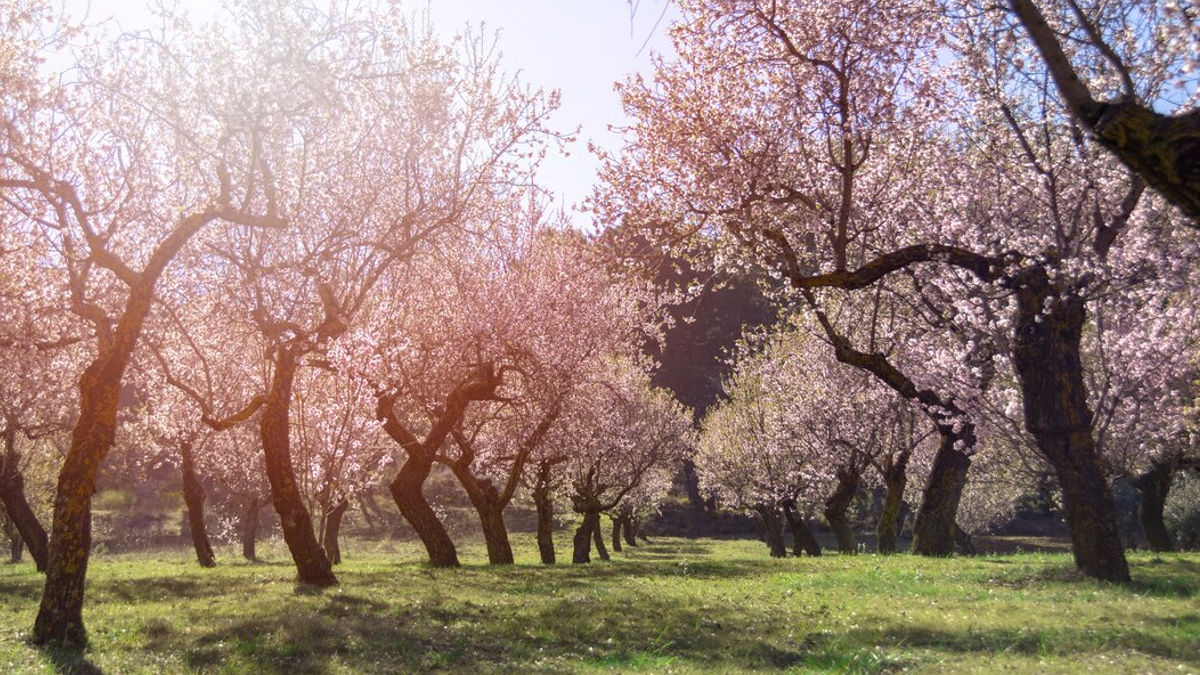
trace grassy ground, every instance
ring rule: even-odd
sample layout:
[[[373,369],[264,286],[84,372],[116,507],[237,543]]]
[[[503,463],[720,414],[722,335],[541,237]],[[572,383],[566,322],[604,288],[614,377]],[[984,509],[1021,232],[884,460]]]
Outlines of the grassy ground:
[[[0,672],[206,672],[257,673],[462,671],[467,672],[541,672],[614,671],[730,672],[792,670],[960,672],[964,671],[1075,672],[1079,671],[1200,673],[1200,554],[1132,555],[1134,586],[1115,587],[1077,579],[1068,556],[1042,553],[941,560],[867,555],[771,560],[759,542],[663,539],[590,566],[541,567],[532,547],[518,548],[517,567],[489,569],[480,548],[465,547],[463,569],[433,570],[420,563],[420,551],[411,545],[347,543],[347,562],[338,569],[341,587],[320,593],[294,587],[292,566],[281,549],[266,549],[272,561],[250,565],[224,550],[220,568],[202,571],[182,552],[99,557],[92,562],[85,616],[93,644],[83,655],[36,650],[22,641],[33,621],[42,578],[28,565],[0,565]]]

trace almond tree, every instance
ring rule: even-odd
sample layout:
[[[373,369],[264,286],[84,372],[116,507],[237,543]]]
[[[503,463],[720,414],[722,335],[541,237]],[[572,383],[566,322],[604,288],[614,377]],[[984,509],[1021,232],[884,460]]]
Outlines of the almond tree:
[[[568,457],[562,466],[570,485],[570,498],[574,510],[583,517],[574,535],[573,563],[589,563],[593,540],[601,559],[609,559],[600,527],[600,515],[615,507],[631,492],[656,476],[664,468],[671,474],[678,470],[679,463],[690,453],[692,433],[690,415],[666,392],[649,388],[647,375],[631,363],[614,361],[604,365],[585,393],[575,400],[570,414],[564,417],[561,433]]]
[[[225,71],[207,61],[210,53],[170,54],[135,36],[114,37],[88,37],[79,64],[36,96],[25,96],[37,87],[5,88],[0,180],[10,212],[32,236],[42,238],[52,253],[41,283],[57,285],[64,305],[86,322],[94,340],[92,360],[79,375],[79,411],[58,484],[43,597],[32,635],[33,642],[78,645],[87,641],[82,619],[83,592],[90,546],[90,506],[97,468],[112,446],[122,380],[154,301],[156,283],[180,249],[203,228],[219,221],[253,227],[279,227],[285,224],[269,195],[272,176],[262,134],[191,88],[189,73]],[[17,105],[11,98],[24,96],[26,105]],[[258,82],[239,88],[253,92]]]
[[[634,118],[622,159],[606,158],[609,189],[598,195],[605,214],[632,219],[657,241],[704,241],[727,259],[773,266],[794,292],[794,302],[813,311],[841,360],[864,368],[926,411],[941,439],[922,508],[930,506],[930,487],[945,482],[945,505],[956,504],[977,432],[958,383],[939,376],[957,368],[965,374],[978,367],[966,341],[960,349],[926,348],[899,359],[869,343],[854,343],[831,312],[832,288],[850,292],[885,283],[920,302],[930,301],[944,321],[973,325],[1011,352],[1022,394],[1026,425],[1061,483],[1077,566],[1089,576],[1127,582],[1128,570],[1116,531],[1114,507],[1096,451],[1078,347],[1091,301],[1143,279],[1181,273],[1161,252],[1196,245],[1165,225],[1177,218],[1082,133],[1048,94],[1049,79],[1012,77],[1021,60],[984,14],[947,25],[938,6],[870,0],[809,4],[684,2],[685,22],[673,31],[681,61],[659,64],[653,85],[634,79],[624,86],[625,107]],[[928,550],[919,531],[914,550],[948,553],[953,545],[953,520],[942,517]],[[995,350],[984,344],[980,358]]]

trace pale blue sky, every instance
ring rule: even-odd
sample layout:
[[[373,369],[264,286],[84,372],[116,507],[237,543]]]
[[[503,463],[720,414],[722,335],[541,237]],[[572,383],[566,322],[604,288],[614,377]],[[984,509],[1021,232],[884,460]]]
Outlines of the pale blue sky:
[[[527,84],[561,90],[563,104],[550,123],[564,132],[580,128],[579,139],[569,150],[569,156],[548,156],[540,177],[543,184],[558,194],[560,203],[569,209],[587,197],[595,180],[596,160],[587,150],[587,140],[615,150],[619,141],[606,127],[624,120],[612,83],[635,71],[648,72],[651,51],[671,52],[666,28],[677,13],[667,0],[636,0],[637,12],[631,12],[628,0],[409,0],[400,6],[407,13],[428,11],[436,28],[449,36],[468,25],[477,29],[481,21],[487,32],[497,32],[505,71],[519,71]],[[136,28],[145,17],[148,0],[65,0],[68,11],[78,17],[86,12],[92,22],[114,16],[125,30]],[[181,3],[199,17],[220,6],[216,0],[185,0]],[[590,218],[575,216],[580,225],[590,225]]]

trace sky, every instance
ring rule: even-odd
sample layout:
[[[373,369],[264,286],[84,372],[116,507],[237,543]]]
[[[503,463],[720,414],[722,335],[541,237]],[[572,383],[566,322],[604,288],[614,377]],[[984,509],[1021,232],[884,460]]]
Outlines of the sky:
[[[448,37],[468,26],[496,34],[505,72],[518,72],[527,84],[561,91],[561,108],[550,120],[551,127],[568,133],[579,129],[578,141],[568,148],[568,156],[548,156],[539,177],[543,185],[558,195],[559,204],[570,212],[590,193],[598,163],[586,148],[589,140],[606,149],[619,149],[619,139],[607,127],[625,121],[613,84],[633,72],[649,73],[652,52],[672,54],[667,28],[677,13],[669,0],[633,0],[637,11],[631,11],[630,0],[412,0],[400,3],[403,12],[428,12],[436,30]],[[69,12],[78,16],[86,12],[91,22],[113,17],[124,30],[136,29],[146,16],[144,0],[65,0]],[[215,11],[221,4],[214,0],[182,0],[182,4],[197,18]],[[573,216],[583,226],[591,224],[586,216]]]

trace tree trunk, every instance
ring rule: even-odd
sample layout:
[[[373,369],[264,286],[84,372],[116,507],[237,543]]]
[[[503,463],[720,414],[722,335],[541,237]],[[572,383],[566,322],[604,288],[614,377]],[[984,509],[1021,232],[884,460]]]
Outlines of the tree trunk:
[[[298,356],[288,348],[278,350],[270,391],[260,416],[260,433],[264,451],[266,468],[272,495],[272,503],[279,517],[284,538],[297,568],[299,582],[318,587],[330,587],[338,583],[329,560],[316,537],[311,517],[305,505],[296,480],[290,453],[290,405]]]
[[[455,463],[449,466],[467,494],[479,517],[488,555],[490,565],[510,565],[515,562],[503,514],[506,503],[489,479],[480,480],[471,472],[469,464]]]
[[[693,511],[697,514],[702,514],[706,513],[706,503],[701,493],[699,486],[699,481],[694,462],[689,459],[683,460],[681,469],[685,488],[689,503]]]
[[[958,508],[971,460],[964,450],[956,448],[956,444],[962,445],[966,438],[974,438],[974,430],[972,424],[963,422],[962,433],[955,434],[951,429],[939,428],[939,445],[913,526],[912,552],[919,555],[944,557],[952,555],[955,549],[955,526]]]
[[[121,380],[128,361],[128,354],[100,354],[86,369],[80,379],[80,415],[73,430],[71,443],[59,474],[48,550],[46,580],[31,639],[34,644],[58,643],[62,648],[77,648],[86,644],[87,637],[82,618],[84,587],[91,546],[91,500],[94,493],[97,468],[113,445]],[[140,322],[130,339],[135,341],[140,328]],[[144,298],[148,310],[149,296]]]
[[[765,539],[772,557],[786,557],[786,551],[782,534],[782,529],[777,508],[760,504],[755,510],[760,514],[763,526]]]
[[[496,565],[510,565],[514,563],[514,558],[503,514],[503,508],[491,508],[479,512],[484,537],[487,549],[489,564]]]
[[[216,566],[215,556],[207,534],[204,513],[205,492],[196,474],[191,441],[182,441],[180,445],[181,458],[182,490],[187,512],[190,535],[200,567],[209,568]]]
[[[597,553],[600,559],[604,561],[609,561],[610,557],[605,544],[599,513],[598,513],[592,524],[592,535]]]
[[[1173,551],[1174,544],[1163,518],[1164,505],[1173,481],[1173,467],[1168,463],[1154,465],[1150,470],[1136,478],[1132,483],[1140,494],[1139,517],[1142,528],[1151,549],[1157,552]]]
[[[38,571],[44,572],[47,566],[48,552],[48,539],[46,531],[38,520],[27,500],[24,491],[24,479],[19,467],[20,457],[16,450],[16,430],[10,427],[5,434],[5,450],[3,465],[0,469],[0,499],[9,518],[19,533],[18,539],[27,547]]]
[[[556,563],[556,555],[553,538],[553,504],[548,485],[544,485],[539,472],[539,483],[534,487],[533,494],[537,515],[537,541],[541,562],[547,565],[552,565]]]
[[[910,453],[902,453],[893,461],[889,461],[883,473],[886,491],[877,526],[877,552],[884,554],[896,553],[900,527],[900,515],[907,478],[906,468]]]
[[[837,473],[838,483],[836,489],[825,502],[824,514],[834,534],[840,552],[852,554],[858,552],[854,534],[846,517],[846,512],[859,488],[860,478],[859,474],[851,470],[839,469]]]
[[[402,515],[414,530],[426,548],[430,564],[436,567],[459,567],[456,549],[445,528],[424,496],[422,491],[423,485],[432,468],[432,459],[423,456],[418,452],[410,453],[389,487],[393,497]]]
[[[595,510],[584,510],[583,519],[573,535],[573,550],[572,563],[577,564],[591,563],[590,555],[592,535],[592,531],[598,527],[599,519],[599,512]]]
[[[326,515],[322,536],[322,544],[331,563],[335,565],[341,562],[339,538],[341,524],[344,516],[349,507],[349,500],[343,497],[333,507]]]
[[[11,519],[6,519],[6,533],[10,541],[10,562],[14,564],[21,563],[23,559],[24,543],[19,531],[15,526]]]
[[[242,550],[243,557],[247,560],[253,562],[257,562],[256,551],[256,538],[258,529],[261,503],[257,497],[248,497],[245,502],[242,513],[240,527]]]
[[[621,532],[623,523],[622,517],[614,516],[610,516],[612,524],[612,547],[615,552],[622,552]]]
[[[1026,427],[1035,438],[1040,452],[1055,470],[1063,496],[1063,506],[1070,532],[1076,567],[1086,575],[1098,579],[1126,583],[1131,581],[1117,523],[1117,515],[1110,489],[1103,472],[1091,432],[1092,413],[1088,406],[1080,352],[1081,335],[1086,316],[1085,303],[1076,295],[1054,293],[1044,269],[1036,268],[1027,272],[1017,293],[1018,306],[1013,347],[1014,364],[1022,389]]]
[[[821,549],[819,544],[802,516],[795,512],[793,504],[789,503],[783,505],[783,512],[792,536],[793,548],[793,555],[798,557],[804,554],[814,557],[821,555]]]
[[[631,546],[638,546],[636,539],[636,533],[638,529],[637,519],[632,516],[624,516],[622,519],[622,534],[626,545]]]

